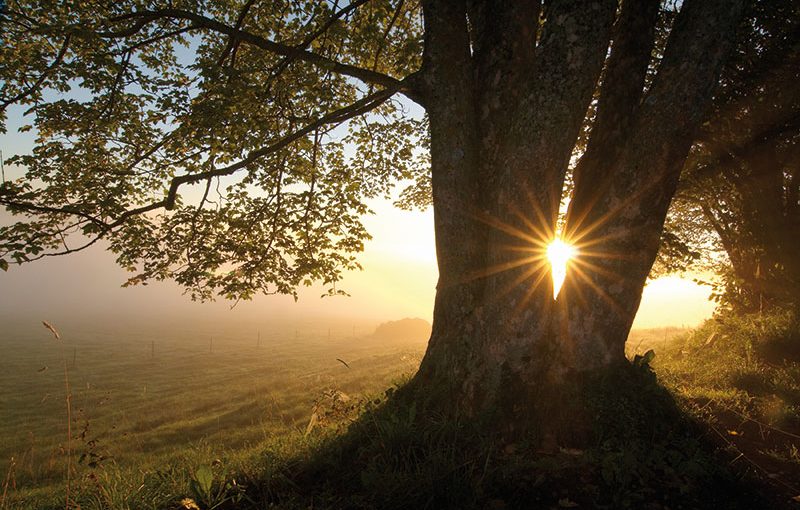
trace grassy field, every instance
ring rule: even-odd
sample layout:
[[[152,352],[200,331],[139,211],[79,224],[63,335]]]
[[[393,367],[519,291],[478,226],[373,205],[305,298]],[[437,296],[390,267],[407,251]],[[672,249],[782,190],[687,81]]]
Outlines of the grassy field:
[[[3,478],[0,508],[38,508],[62,497],[65,486],[67,434],[64,370],[65,360],[71,389],[73,484],[85,484],[88,478],[115,470],[135,473],[136,478],[167,465],[185,462],[188,455],[199,463],[211,463],[229,452],[243,452],[278,436],[305,431],[317,399],[335,390],[353,396],[381,391],[398,378],[416,368],[425,338],[382,338],[338,333],[265,330],[234,334],[175,331],[160,334],[112,330],[62,330],[62,341],[57,341],[42,325],[33,323],[5,329],[0,339],[4,354],[0,360],[0,455]]]
[[[38,323],[0,332],[0,457],[2,461],[0,509],[65,508],[67,430],[64,369],[66,363],[72,390],[70,499],[81,508],[189,508],[264,507],[266,501],[304,508],[318,501],[292,479],[303,463],[327,459],[332,466],[341,462],[330,448],[353,421],[365,415],[381,449],[396,449],[392,456],[378,451],[355,484],[385,492],[395,498],[419,497],[430,506],[441,482],[413,495],[396,482],[404,480],[416,491],[420,478],[451,477],[467,468],[482,472],[476,490],[474,474],[451,481],[462,486],[464,498],[487,497],[484,503],[502,508],[503,501],[486,493],[486,485],[513,478],[508,468],[525,471],[519,483],[536,488],[546,476],[565,494],[538,496],[558,507],[580,501],[580,486],[607,496],[609,486],[619,490],[608,499],[613,507],[672,508],[654,498],[666,474],[680,493],[709,462],[697,445],[704,441],[717,445],[719,465],[771,492],[775,501],[791,505],[800,483],[800,361],[784,317],[714,320],[693,331],[674,328],[632,331],[628,344],[629,356],[641,364],[650,349],[657,354],[649,364],[685,414],[701,425],[697,436],[662,437],[652,445],[650,436],[581,453],[551,458],[511,451],[471,453],[442,449],[442,440],[451,430],[416,429],[411,416],[372,418],[369,410],[387,388],[398,385],[417,368],[426,340],[425,332],[379,329],[380,334],[356,334],[319,328],[227,332],[172,329],[156,333],[128,329],[64,328],[62,344]],[[442,457],[418,465],[419,438]],[[408,477],[395,464],[411,452]],[[591,472],[602,465],[599,485],[593,485]],[[355,494],[344,506],[368,505]],[[374,463],[382,457],[389,467]]]
[[[723,316],[709,321],[701,327],[678,337],[653,360],[660,381],[682,403],[684,410],[704,425],[709,436],[727,455],[731,466],[762,481],[776,493],[800,508],[800,370],[800,336],[796,324],[789,314],[776,313],[772,315],[754,315],[747,317]]]

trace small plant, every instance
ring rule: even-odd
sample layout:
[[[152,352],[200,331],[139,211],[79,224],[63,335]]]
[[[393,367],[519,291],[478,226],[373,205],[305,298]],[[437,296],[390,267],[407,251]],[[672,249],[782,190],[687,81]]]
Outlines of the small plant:
[[[11,483],[12,487],[16,488],[15,475],[16,462],[13,456],[10,461],[3,485],[2,492],[2,496],[0,496],[0,510],[6,509],[6,497],[8,493],[9,484]]]
[[[642,355],[635,355],[632,363],[635,367],[640,368],[644,368],[649,369],[651,364],[655,357],[655,353],[653,349],[650,349]]]
[[[94,470],[101,467],[104,463],[113,459],[101,444],[99,439],[95,437],[90,437],[89,432],[89,428],[90,424],[88,419],[86,419],[80,434],[77,436],[83,444],[83,450],[78,459],[78,464],[85,464],[89,469]]]
[[[368,403],[362,399],[354,399],[345,393],[337,389],[333,388],[325,391],[315,400],[310,418],[304,434],[307,437],[316,427],[327,428],[336,424],[345,424],[350,423],[359,417],[364,408]]]
[[[245,487],[238,484],[235,479],[220,481],[219,483],[215,482],[215,478],[212,467],[207,465],[200,465],[192,475],[189,484],[189,488],[194,500],[198,502],[206,510],[212,510],[217,508],[228,502],[233,503],[239,503],[245,496]]]

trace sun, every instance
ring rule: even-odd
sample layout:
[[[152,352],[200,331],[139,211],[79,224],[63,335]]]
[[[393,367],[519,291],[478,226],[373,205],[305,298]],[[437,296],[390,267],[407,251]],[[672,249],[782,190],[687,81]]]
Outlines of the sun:
[[[551,273],[553,281],[553,298],[556,299],[566,278],[567,266],[569,262],[577,253],[576,248],[563,240],[557,237],[547,245],[546,255],[551,267]]]

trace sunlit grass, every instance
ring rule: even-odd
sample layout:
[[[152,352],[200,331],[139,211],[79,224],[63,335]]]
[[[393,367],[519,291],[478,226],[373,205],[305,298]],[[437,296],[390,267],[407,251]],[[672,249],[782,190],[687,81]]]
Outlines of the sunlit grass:
[[[532,471],[560,483],[550,456],[543,458],[523,449],[486,462],[496,446],[479,442],[472,450],[450,440],[455,430],[465,435],[463,424],[436,421],[422,426],[413,419],[416,411],[364,414],[388,387],[396,389],[398,377],[416,367],[425,344],[380,341],[334,334],[329,341],[326,331],[296,337],[293,331],[272,334],[231,336],[215,333],[214,353],[209,353],[206,334],[166,333],[153,337],[137,333],[107,335],[71,333],[78,351],[70,366],[77,415],[73,431],[90,422],[85,442],[76,432],[74,455],[101,453],[112,457],[96,466],[75,462],[74,502],[84,508],[174,508],[183,498],[193,498],[201,509],[223,500],[230,506],[244,491],[262,506],[254,507],[241,500],[235,508],[261,508],[274,498],[318,498],[314,484],[293,486],[298,466],[315,458],[318,466],[347,464],[362,470],[363,476],[342,478],[348,485],[331,489],[337,498],[351,490],[384,498],[381,502],[441,497],[464,504],[517,467],[524,472],[526,488]],[[759,359],[759,347],[781,333],[781,324],[765,319],[753,324],[734,322],[722,328],[715,321],[695,331],[662,328],[636,332],[630,340],[630,354],[654,349],[657,380],[701,419],[712,410],[708,400],[771,426],[796,433],[799,371],[797,362],[768,365]],[[59,358],[34,323],[34,332],[4,336],[8,350],[0,376],[0,398],[5,403],[0,435],[0,475],[9,479],[5,508],[25,509],[64,508],[64,453],[59,447],[63,422],[60,377],[56,370],[38,371],[43,365],[57,366]],[[637,403],[642,387],[613,384],[610,388],[627,387],[631,393],[604,413],[606,426],[624,428],[623,441],[579,457],[564,455],[571,468],[590,473],[593,454],[608,460],[606,471],[614,487],[645,469],[678,473],[671,483],[693,482],[692,475],[681,476],[683,460],[712,462],[697,449],[694,438],[669,433],[636,435],[626,425],[647,416]],[[376,462],[363,467],[349,449],[333,450],[330,445],[359,422],[358,448],[371,448]],[[351,396],[345,407],[326,404],[324,418],[307,434],[310,416],[319,410],[320,396],[339,391]],[[192,481],[203,466],[210,468],[218,496],[197,497]],[[796,466],[793,449],[765,442],[769,457]],[[740,417],[732,424],[710,423],[730,439],[758,437],[738,428]],[[652,486],[627,483],[619,498],[652,493]],[[581,493],[567,481],[574,501]],[[605,406],[607,401],[592,397],[587,402]],[[151,337],[156,339],[155,357],[151,352]],[[260,494],[259,483],[270,489]],[[607,486],[595,489],[609,495]],[[661,443],[652,449],[653,436]]]
[[[0,509],[64,508],[66,461],[72,458],[72,499],[95,493],[96,486],[86,481],[90,475],[102,478],[102,488],[120,493],[103,496],[108,500],[129,499],[142,503],[139,486],[152,487],[166,500],[151,504],[85,504],[83,508],[173,508],[170,497],[190,495],[185,472],[267,442],[272,446],[278,437],[302,435],[319,394],[334,387],[354,397],[383,391],[399,375],[416,369],[425,339],[406,342],[352,337],[350,330],[329,335],[325,331],[295,335],[294,331],[263,332],[258,344],[255,334],[214,332],[214,353],[208,353],[208,334],[202,331],[155,333],[114,330],[114,334],[74,331],[69,336],[76,355],[67,355],[73,402],[71,456],[67,452],[62,432],[64,428],[63,374],[53,368],[63,361],[37,323],[30,327],[10,327],[0,334],[6,348],[0,378]],[[169,470],[180,465],[177,481],[162,491],[156,473]],[[208,446],[209,451],[184,463],[180,457],[200,443]],[[347,360],[350,369],[337,362],[338,357]],[[4,480],[8,479],[6,497],[2,498]]]

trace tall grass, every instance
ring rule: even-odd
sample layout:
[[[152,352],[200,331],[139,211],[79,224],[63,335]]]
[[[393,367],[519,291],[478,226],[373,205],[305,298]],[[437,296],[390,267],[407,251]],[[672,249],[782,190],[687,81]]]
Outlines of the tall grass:
[[[66,483],[65,510],[69,510],[70,506],[71,474],[71,439],[72,435],[71,430],[72,415],[71,408],[71,391],[69,381],[69,377],[67,361],[64,348],[64,343],[58,330],[52,325],[46,321],[42,321],[43,325],[52,333],[59,346],[64,372],[64,378],[66,398],[67,431],[66,452],[67,461],[66,474]]]
[[[326,330],[294,340],[294,335],[262,331],[260,348],[248,334],[214,333],[213,355],[208,355],[209,333],[204,331],[165,330],[156,332],[114,329],[113,333],[78,330],[60,333],[68,368],[65,379],[59,347],[47,342],[30,342],[41,337],[41,326],[26,324],[15,330],[3,326],[0,336],[9,352],[0,362],[0,458],[6,459],[0,473],[0,497],[12,455],[16,464],[9,482],[5,504],[8,509],[53,510],[65,508],[64,403],[59,397],[69,384],[70,428],[69,508],[100,509],[172,508],[184,497],[193,495],[189,488],[190,476],[198,466],[210,465],[230,448],[236,458],[266,442],[293,443],[285,448],[295,450],[298,443],[316,442],[324,427],[316,427],[306,439],[302,437],[317,397],[335,387],[354,397],[381,390],[399,373],[413,368],[420,355],[418,343],[386,342],[370,339],[353,341],[343,336],[327,342]],[[242,460],[249,478],[256,479],[263,454]],[[225,475],[216,466],[214,480],[239,481],[241,475],[226,461]],[[207,442],[213,453],[193,455],[187,460],[178,457],[201,441]],[[71,364],[76,344],[81,349],[81,366]],[[180,475],[160,477],[176,465]],[[152,360],[152,342],[159,342],[158,356]],[[345,359],[351,368],[344,367],[336,358]],[[64,330],[63,324],[53,323],[59,332]]]
[[[14,478],[14,473],[16,465],[15,458],[12,456],[9,466],[4,482],[3,487],[2,497],[0,497],[0,510],[4,510],[6,507],[6,499],[8,492],[9,485]]]

